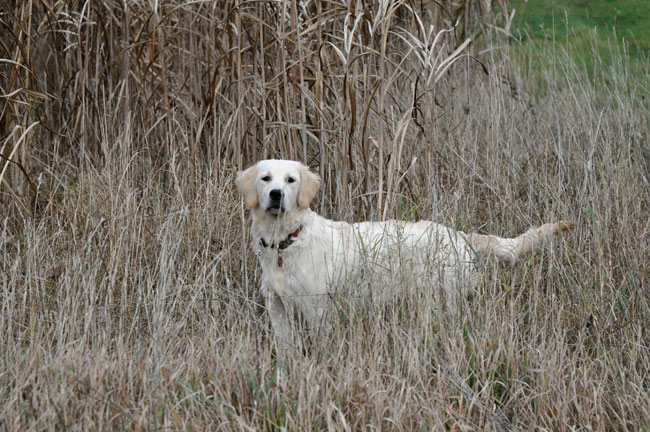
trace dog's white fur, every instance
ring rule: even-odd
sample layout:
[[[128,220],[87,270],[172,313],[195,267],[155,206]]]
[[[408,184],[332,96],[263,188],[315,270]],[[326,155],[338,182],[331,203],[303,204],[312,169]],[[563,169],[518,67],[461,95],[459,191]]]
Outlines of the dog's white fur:
[[[300,315],[311,329],[321,326],[335,295],[373,295],[382,298],[395,294],[402,286],[396,275],[407,274],[417,287],[441,287],[447,293],[464,293],[478,282],[477,254],[485,253],[514,262],[527,254],[540,249],[545,241],[565,230],[573,228],[573,223],[565,221],[533,228],[518,237],[508,239],[490,235],[468,234],[428,221],[409,223],[398,221],[349,223],[325,219],[309,209],[309,204],[318,191],[320,179],[301,163],[287,160],[263,160],[238,174],[237,186],[251,212],[253,245],[262,267],[261,293],[265,298],[279,351],[284,351],[298,342],[293,326],[296,313]],[[374,281],[378,282],[369,284],[382,292],[360,293],[355,291],[360,279]]]

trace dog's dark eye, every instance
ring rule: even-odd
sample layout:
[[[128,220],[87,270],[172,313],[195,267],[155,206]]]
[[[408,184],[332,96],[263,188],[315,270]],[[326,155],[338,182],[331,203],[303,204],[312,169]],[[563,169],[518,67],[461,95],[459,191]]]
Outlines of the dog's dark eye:
[[[295,182],[295,179],[292,177],[288,177],[287,179],[287,183],[291,183]]]
[[[267,176],[262,177],[261,179],[262,181],[267,182],[271,180],[271,177],[267,175]]]

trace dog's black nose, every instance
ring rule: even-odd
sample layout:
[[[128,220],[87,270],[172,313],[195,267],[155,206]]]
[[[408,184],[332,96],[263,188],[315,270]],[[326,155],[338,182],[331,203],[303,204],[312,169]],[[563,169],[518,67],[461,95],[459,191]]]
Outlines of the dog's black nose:
[[[279,201],[282,199],[283,193],[281,189],[274,189],[269,192],[270,199],[274,201]]]

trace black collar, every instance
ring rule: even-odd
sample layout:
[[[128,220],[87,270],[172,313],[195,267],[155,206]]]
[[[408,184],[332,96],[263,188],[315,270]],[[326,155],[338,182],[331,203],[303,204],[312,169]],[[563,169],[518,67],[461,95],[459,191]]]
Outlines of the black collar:
[[[269,247],[273,249],[283,250],[285,249],[295,242],[295,239],[302,230],[303,226],[302,225],[296,230],[288,235],[286,239],[278,243],[277,246],[274,244],[269,244],[262,238],[260,238],[260,245],[265,248]]]

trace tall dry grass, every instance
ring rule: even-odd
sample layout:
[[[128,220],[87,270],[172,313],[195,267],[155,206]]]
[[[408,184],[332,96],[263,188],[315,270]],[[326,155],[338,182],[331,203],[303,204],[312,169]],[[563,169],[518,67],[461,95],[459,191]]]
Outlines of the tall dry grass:
[[[614,65],[599,64],[595,78],[556,46],[534,71],[508,57],[508,47],[465,46],[495,24],[507,33],[510,17],[502,2],[218,2],[28,2],[3,3],[1,19],[0,198],[3,206],[0,231],[0,428],[8,430],[45,429],[88,430],[142,429],[299,430],[643,430],[650,424],[649,227],[648,70],[632,71],[623,51]],[[541,255],[509,269],[486,261],[481,289],[461,304],[461,316],[440,313],[430,292],[411,292],[387,305],[351,306],[342,301],[334,333],[312,345],[308,354],[280,365],[275,357],[269,324],[257,299],[258,268],[247,246],[247,221],[231,181],[236,170],[262,157],[296,158],[313,166],[325,179],[316,207],[325,216],[350,219],[433,219],[460,229],[511,235],[539,222],[569,218],[578,221],[578,232]]]

